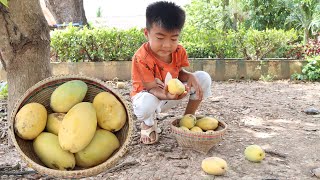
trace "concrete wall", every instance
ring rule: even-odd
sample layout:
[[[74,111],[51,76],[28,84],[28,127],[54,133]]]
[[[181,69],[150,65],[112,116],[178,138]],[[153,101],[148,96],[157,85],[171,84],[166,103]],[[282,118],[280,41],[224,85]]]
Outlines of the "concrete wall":
[[[306,61],[298,60],[268,60],[260,61],[238,60],[200,60],[190,59],[190,67],[186,70],[192,71],[203,70],[209,73],[214,81],[221,81],[231,79],[248,79],[257,80],[262,77],[270,76],[273,80],[282,79],[289,79],[292,74],[297,73],[301,73],[302,66],[306,64]],[[67,62],[55,63],[51,63],[53,75],[66,74],[80,74],[98,78],[104,80],[110,80],[117,78],[120,80],[131,80],[131,61],[110,61],[108,62],[83,62],[73,63]],[[1,69],[0,74],[0,80],[6,80],[6,72]]]

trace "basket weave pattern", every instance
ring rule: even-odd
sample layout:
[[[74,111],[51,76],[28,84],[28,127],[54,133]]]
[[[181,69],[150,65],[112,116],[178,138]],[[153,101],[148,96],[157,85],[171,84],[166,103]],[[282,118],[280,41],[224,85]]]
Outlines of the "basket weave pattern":
[[[181,119],[177,119],[172,121],[171,126],[171,131],[172,133],[175,137],[177,141],[178,145],[184,148],[192,149],[198,152],[202,153],[207,154],[210,149],[222,140],[222,138],[226,131],[227,127],[226,123],[220,120],[219,121],[219,125],[217,129],[213,132],[196,132],[186,131],[180,128],[179,127],[179,120]]]
[[[41,174],[63,178],[77,178],[93,176],[98,174],[106,170],[116,164],[119,160],[127,151],[131,140],[133,129],[132,109],[130,104],[119,94],[105,83],[97,79],[79,75],[62,75],[50,77],[39,82],[30,88],[16,103],[12,111],[10,118],[10,125],[9,134],[14,145],[23,160],[25,160],[29,166],[37,171]],[[127,115],[127,119],[125,124],[121,130],[115,133],[120,142],[120,148],[116,151],[104,162],[96,166],[86,169],[77,167],[73,170],[69,171],[54,170],[47,167],[42,163],[33,150],[33,141],[24,140],[17,136],[14,131],[14,123],[17,112],[27,103],[36,102],[45,106],[48,112],[48,114],[53,112],[50,106],[50,97],[53,91],[60,85],[71,80],[80,80],[86,83],[88,87],[88,90],[83,102],[92,102],[96,95],[101,92],[106,91],[112,94],[122,103],[126,110]]]

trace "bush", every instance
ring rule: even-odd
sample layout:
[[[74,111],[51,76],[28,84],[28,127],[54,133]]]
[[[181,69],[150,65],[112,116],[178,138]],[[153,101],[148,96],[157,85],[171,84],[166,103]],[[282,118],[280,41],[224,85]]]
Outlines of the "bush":
[[[112,29],[102,28],[96,28],[90,29],[86,27],[81,29],[76,27],[69,26],[66,30],[56,30],[52,32],[51,39],[51,44],[52,50],[57,56],[60,61],[70,61],[75,62],[87,60],[95,62],[99,61],[114,60],[130,60],[133,55],[138,48],[145,42],[145,39],[142,32],[135,28],[127,30]]]
[[[305,59],[309,62],[303,67],[302,72],[302,74],[297,74],[297,73],[292,75],[292,79],[298,80],[302,80],[319,81],[320,79],[320,56],[315,56],[311,57],[308,57]]]

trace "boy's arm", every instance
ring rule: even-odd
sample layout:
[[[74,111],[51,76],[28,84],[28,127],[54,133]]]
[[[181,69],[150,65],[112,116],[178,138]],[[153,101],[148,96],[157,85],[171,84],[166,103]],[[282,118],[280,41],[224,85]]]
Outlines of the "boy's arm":
[[[187,82],[189,79],[191,73],[182,68],[181,69],[179,73],[178,79],[183,82]]]
[[[144,82],[143,84],[145,88],[148,92],[152,94],[161,100],[163,100],[167,99],[167,97],[165,93],[164,87],[161,87],[163,86],[159,84],[155,81],[151,82]]]

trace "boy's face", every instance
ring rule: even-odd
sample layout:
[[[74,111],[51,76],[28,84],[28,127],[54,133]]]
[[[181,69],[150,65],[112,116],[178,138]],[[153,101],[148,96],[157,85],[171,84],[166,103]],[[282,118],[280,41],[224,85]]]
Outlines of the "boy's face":
[[[145,29],[144,32],[145,36],[148,40],[151,49],[154,54],[158,59],[163,60],[167,60],[171,58],[171,54],[177,49],[180,31],[181,30],[169,31],[168,31],[162,28],[158,25],[157,24],[153,24],[151,28],[149,30]]]

